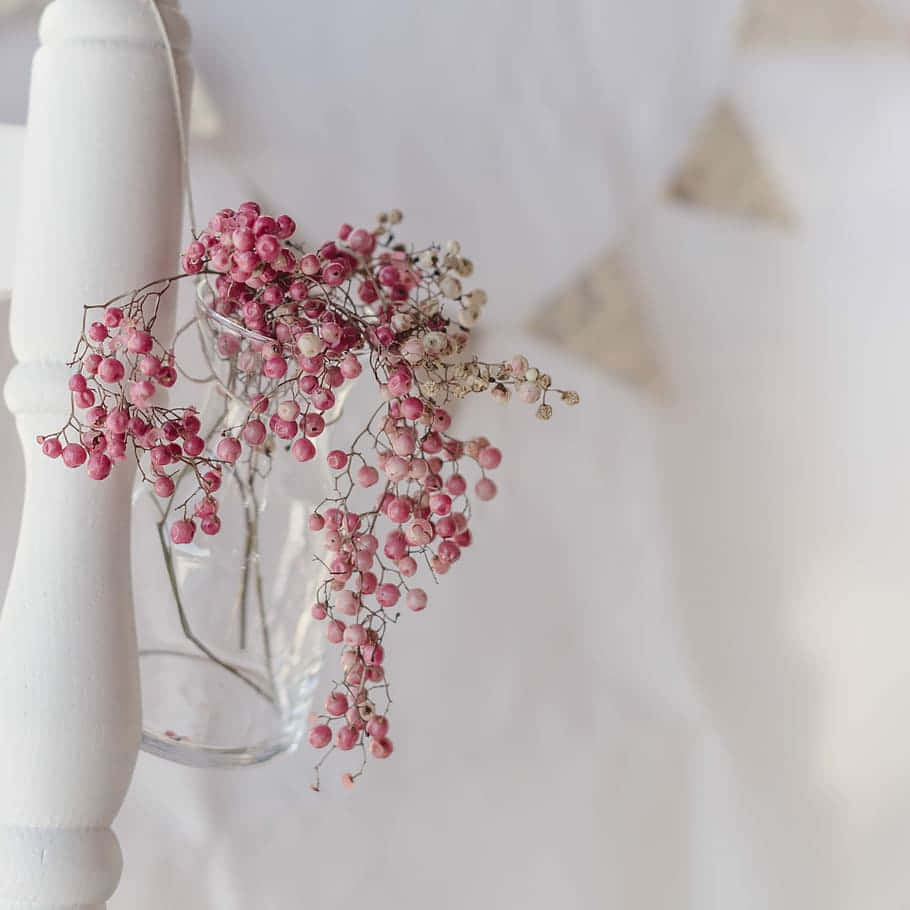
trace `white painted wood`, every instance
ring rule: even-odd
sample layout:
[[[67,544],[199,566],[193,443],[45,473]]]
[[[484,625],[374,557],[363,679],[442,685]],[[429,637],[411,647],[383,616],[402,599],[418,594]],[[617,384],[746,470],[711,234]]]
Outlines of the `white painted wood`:
[[[0,124],[0,203],[5,216],[0,219],[0,301],[6,300],[12,288],[15,251],[15,237],[17,230],[20,207],[20,194],[23,147],[25,130],[21,125]]]
[[[103,908],[120,878],[121,852],[110,827],[128,788],[140,740],[140,700],[130,577],[129,522],[130,470],[123,464],[102,484],[41,455],[33,437],[61,426],[67,415],[66,368],[85,304],[101,302],[119,292],[173,271],[180,244],[181,174],[173,99],[163,44],[148,0],[56,0],[44,13],[33,68],[11,325],[12,348],[18,362],[4,389],[26,453],[26,492],[20,536],[0,628],[0,909]],[[185,89],[189,87],[188,29],[173,0],[161,0]]]

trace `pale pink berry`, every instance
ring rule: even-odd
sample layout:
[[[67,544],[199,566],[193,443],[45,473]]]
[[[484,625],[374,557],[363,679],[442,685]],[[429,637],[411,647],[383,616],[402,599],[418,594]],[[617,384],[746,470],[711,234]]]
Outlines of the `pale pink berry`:
[[[339,368],[344,379],[353,379],[359,376],[362,371],[362,366],[358,358],[352,354],[348,354],[340,361]]]
[[[175,487],[174,481],[170,477],[163,475],[157,477],[154,484],[154,491],[159,497],[166,498],[170,497],[173,494]]]
[[[417,420],[422,416],[424,409],[423,403],[419,398],[411,396],[404,399],[401,403],[401,413],[404,418],[412,421]]]
[[[367,641],[367,632],[363,625],[356,623],[351,625],[345,630],[344,637],[344,642],[353,647],[359,647]]]
[[[51,458],[59,458],[63,451],[62,445],[57,438],[52,438],[43,440],[42,448],[43,454]]]
[[[276,410],[276,412],[281,419],[287,421],[293,421],[297,419],[300,413],[300,408],[296,401],[290,400],[280,402]]]
[[[311,253],[302,257],[299,263],[300,270],[303,274],[311,277],[317,275],[321,270],[321,266],[317,257]]]
[[[417,574],[418,566],[416,560],[409,556],[405,556],[398,560],[397,565],[398,571],[405,577],[412,577]]]
[[[374,553],[378,550],[379,542],[375,535],[369,533],[357,535],[357,543],[359,548],[367,552]]]
[[[311,608],[311,614],[313,618],[319,621],[324,620],[328,614],[324,604],[317,602]]]
[[[139,368],[142,373],[150,377],[154,377],[159,375],[162,368],[161,359],[153,355],[146,355],[139,361]]]
[[[139,407],[144,407],[147,403],[154,393],[154,386],[147,380],[142,380],[137,382],[132,383],[129,388],[129,398],[131,403]]]
[[[120,381],[125,376],[125,369],[121,361],[113,357],[103,359],[98,368],[98,375],[101,380],[107,383],[112,383]]]
[[[379,587],[376,593],[376,597],[379,603],[384,607],[394,606],[398,602],[400,594],[399,588],[395,585],[390,583],[382,583]]]
[[[529,367],[528,359],[521,355],[516,355],[509,361],[507,365],[510,371],[513,376],[520,379],[523,378]]]
[[[332,450],[327,456],[327,462],[330,468],[334,470],[341,470],[346,467],[348,461],[348,457],[346,453],[340,450]]]
[[[129,335],[127,342],[127,348],[131,353],[147,354],[152,350],[153,344],[153,338],[148,332],[137,329]]]
[[[73,400],[76,407],[82,409],[86,409],[92,407],[95,402],[95,394],[90,388],[83,391],[73,393]]]
[[[410,337],[400,346],[400,353],[405,360],[412,364],[417,364],[425,357],[425,349],[423,344],[418,337]]]
[[[423,546],[431,542],[435,535],[435,531],[431,523],[425,519],[415,519],[406,527],[405,534],[409,543],[416,546]]]
[[[475,492],[479,499],[486,501],[493,499],[497,493],[497,488],[494,482],[488,478],[481,478],[475,486]]]
[[[112,464],[108,456],[100,452],[94,452],[88,459],[87,470],[90,477],[96,480],[104,480],[110,473]]]
[[[315,748],[321,749],[325,747],[331,742],[332,736],[332,731],[328,724],[319,724],[310,730],[308,736],[309,743]]]
[[[92,341],[97,342],[104,341],[108,336],[108,328],[101,322],[93,322],[89,327],[87,334]]]
[[[296,232],[296,223],[290,216],[283,214],[276,219],[277,235],[282,240],[290,238]]]
[[[495,469],[500,465],[502,456],[501,452],[498,448],[491,446],[487,446],[481,450],[478,456],[478,461],[484,469]]]
[[[359,587],[360,592],[365,595],[369,595],[375,591],[378,585],[378,579],[374,573],[369,571],[361,573],[355,580],[354,584],[355,590]]]
[[[388,478],[394,482],[400,481],[406,478],[409,472],[409,463],[402,456],[394,455],[387,460],[384,469]]]
[[[183,449],[186,454],[192,457],[196,457],[203,451],[205,444],[203,438],[199,436],[189,436],[184,439]]]
[[[392,373],[389,378],[387,386],[390,394],[397,398],[408,394],[412,385],[412,377],[410,371],[406,369],[401,369]]]
[[[413,431],[409,430],[401,430],[392,437],[392,448],[396,455],[403,456],[413,455],[416,447],[416,440]]]
[[[102,359],[103,359],[101,355],[93,352],[93,353],[87,355],[83,360],[83,367],[88,375],[95,375]]]
[[[207,535],[215,535],[220,531],[221,525],[220,518],[216,515],[206,515],[201,519],[200,526],[202,531]]]
[[[411,511],[411,507],[408,499],[401,497],[397,497],[392,499],[388,506],[387,513],[389,519],[397,523],[402,523],[410,517]]]
[[[335,397],[333,392],[329,389],[321,387],[317,387],[312,391],[310,400],[314,408],[319,411],[325,411],[331,409],[335,403]]]
[[[371,552],[361,551],[356,554],[355,559],[355,566],[358,571],[367,571],[372,568],[374,561],[374,556]]]
[[[170,536],[174,544],[189,544],[193,539],[196,528],[195,523],[191,520],[183,519],[175,522],[170,529]]]
[[[263,261],[269,262],[275,259],[281,251],[281,244],[277,237],[272,234],[263,234],[256,239],[255,247],[255,251]]]
[[[313,413],[309,413],[301,420],[301,427],[307,436],[313,438],[318,437],[324,431],[325,425],[325,419],[319,414]]]
[[[308,526],[312,531],[317,532],[321,531],[325,525],[325,520],[323,516],[318,513],[312,513],[308,519]]]
[[[444,516],[450,514],[452,502],[451,497],[447,494],[438,492],[433,494],[429,497],[429,504],[431,511],[435,514]]]
[[[340,717],[347,711],[349,704],[347,696],[343,693],[337,691],[333,691],[326,697],[326,710],[329,715],[335,717]]]
[[[232,437],[225,437],[220,439],[216,447],[216,454],[218,458],[230,464],[234,464],[240,456],[242,449],[241,443],[236,439]]]
[[[85,463],[87,455],[85,448],[81,445],[76,443],[69,443],[62,449],[62,458],[64,463],[67,467],[74,468],[78,467]]]
[[[405,599],[405,605],[411,610],[417,612],[422,611],[427,605],[427,596],[424,590],[419,588],[414,588],[407,592]]]
[[[460,496],[466,491],[467,483],[464,477],[459,474],[452,474],[446,481],[445,488],[451,496]]]
[[[265,425],[258,419],[254,419],[247,422],[243,428],[242,435],[245,441],[252,445],[258,445],[262,443],[267,433]]]
[[[434,455],[440,452],[444,446],[441,438],[437,432],[430,432],[421,440],[421,449],[427,454]]]
[[[369,644],[363,647],[361,651],[365,664],[370,665],[380,665],[384,659],[384,649],[382,645],[378,644]]]
[[[316,455],[316,449],[312,442],[305,437],[300,437],[295,441],[291,447],[291,453],[294,458],[302,463],[310,460]]]
[[[358,737],[358,733],[352,726],[343,726],[337,732],[335,738],[335,745],[339,750],[346,751],[353,749],[356,744]]]
[[[436,408],[433,413],[432,427],[435,432],[444,432],[450,427],[452,420],[451,416],[448,411],[442,408]]]
[[[111,306],[106,308],[104,318],[105,325],[112,328],[119,326],[123,319],[124,316],[122,308]]]
[[[457,561],[460,556],[460,549],[454,541],[448,540],[444,540],[439,546],[438,553],[438,557],[445,562],[450,563]]]
[[[279,356],[267,358],[263,366],[263,372],[267,377],[275,379],[283,377],[287,371],[287,363],[283,357]]]
[[[439,518],[436,522],[436,531],[439,537],[446,539],[454,537],[458,533],[456,524],[454,520],[451,516],[446,516]]]
[[[113,433],[125,433],[127,429],[129,421],[129,415],[127,411],[120,409],[109,411],[106,421],[107,428]]]
[[[393,745],[390,739],[372,737],[370,740],[369,749],[372,756],[378,759],[384,759],[393,753]]]
[[[173,386],[177,380],[177,372],[175,368],[169,364],[165,366],[162,366],[156,378],[158,382],[162,387],[169,388]]]
[[[418,458],[413,458],[410,463],[409,476],[411,478],[419,481],[426,477],[429,472],[429,466],[425,460]]]
[[[338,620],[332,620],[327,624],[326,631],[326,636],[329,642],[336,645],[342,641],[345,627],[344,623]]]
[[[356,478],[357,483],[363,487],[370,487],[377,483],[379,477],[378,472],[374,467],[368,465],[364,465],[357,471]]]

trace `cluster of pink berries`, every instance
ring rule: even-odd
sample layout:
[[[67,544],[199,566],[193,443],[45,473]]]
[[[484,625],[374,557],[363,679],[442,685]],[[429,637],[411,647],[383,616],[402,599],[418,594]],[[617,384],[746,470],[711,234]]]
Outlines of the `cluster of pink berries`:
[[[145,287],[128,298],[100,307],[86,308],[83,330],[71,364],[80,368],[70,377],[71,413],[66,425],[54,434],[37,438],[46,456],[61,459],[65,465],[74,469],[84,465],[90,478],[103,481],[110,473],[114,463],[125,460],[131,444],[143,476],[161,499],[170,499],[176,491],[175,474],[185,467],[196,473],[198,495],[184,505],[184,516],[171,526],[170,533],[174,543],[190,543],[195,533],[197,521],[203,532],[213,536],[220,528],[216,492],[221,484],[221,464],[205,455],[206,445],[195,406],[173,409],[157,404],[156,390],[171,388],[178,379],[172,351],[162,345],[152,333],[161,299],[172,282],[167,280]],[[90,319],[100,309],[99,319]],[[194,518],[188,516],[192,507]]]
[[[89,307],[73,363],[80,368],[69,381],[74,403],[70,420],[56,435],[38,438],[46,454],[76,468],[86,462],[91,477],[103,480],[131,443],[143,476],[161,497],[174,497],[174,470],[194,472],[196,491],[179,505],[169,533],[175,545],[191,542],[198,526],[208,535],[219,530],[217,492],[224,470],[282,445],[298,462],[310,461],[342,388],[367,369],[377,385],[379,404],[366,427],[361,426],[348,446],[324,454],[334,474],[333,487],[308,523],[324,536],[326,576],[311,614],[325,625],[327,640],[342,647],[342,673],[308,735],[314,747],[361,751],[383,759],[391,753],[384,637],[400,603],[416,612],[428,605],[425,590],[411,584],[422,563],[435,578],[448,572],[472,541],[470,488],[479,500],[493,499],[498,489],[487,473],[499,467],[502,453],[484,437],[463,441],[450,434],[450,402],[481,391],[506,401],[514,391],[544,419],[551,417],[550,394],[576,405],[577,393],[553,389],[549,377],[520,356],[493,364],[459,357],[486,302],[486,293],[461,287],[474,268],[455,243],[415,251],[397,242],[392,231],[401,213],[381,213],[372,229],[342,225],[336,239],[308,253],[290,241],[296,227],[290,216],[270,217],[252,202],[218,212],[183,254],[185,274],[208,282],[213,301],[199,307],[211,361],[230,367],[218,381],[248,406],[239,425],[222,428],[218,439],[203,438],[195,406],[174,410],[155,403],[156,386],[171,387],[178,377],[171,346],[165,346],[152,334],[161,298],[175,279],[159,282],[104,306],[101,321],[91,322]],[[471,482],[462,473],[469,465],[480,474]],[[377,688],[385,695],[385,706],[377,707]],[[352,784],[362,767],[344,779]]]
[[[388,717],[377,709],[376,691],[387,701],[384,638],[388,623],[397,621],[399,604],[417,613],[428,606],[426,590],[410,584],[423,563],[435,577],[447,573],[471,544],[469,482],[461,472],[463,464],[473,463],[482,473],[474,485],[474,494],[483,501],[496,496],[496,485],[485,473],[500,466],[502,453],[484,437],[462,442],[447,434],[452,419],[447,409],[431,406],[412,394],[391,399],[367,428],[370,449],[333,450],[327,454],[328,465],[335,471],[335,493],[309,519],[309,528],[323,534],[328,572],[311,612],[316,620],[325,620],[328,642],[342,645],[342,674],[310,732],[309,740],[317,749],[331,745],[343,751],[366,745],[372,757],[385,758],[393,751],[388,735]]]

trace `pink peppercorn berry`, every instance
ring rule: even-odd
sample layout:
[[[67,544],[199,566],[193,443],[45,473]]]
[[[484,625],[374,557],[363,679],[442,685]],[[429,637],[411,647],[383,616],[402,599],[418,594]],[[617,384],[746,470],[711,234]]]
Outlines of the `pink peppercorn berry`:
[[[184,519],[176,521],[171,527],[170,532],[171,541],[176,544],[187,544],[191,542],[195,534],[196,526],[192,520]]]
[[[315,748],[320,749],[328,746],[332,738],[332,732],[330,727],[326,724],[320,724],[315,726],[309,731],[308,738],[309,743]]]
[[[85,463],[87,455],[85,448],[81,445],[76,443],[69,443],[63,448],[62,453],[63,462],[67,467],[74,468],[78,467]]]
[[[57,438],[54,438],[42,440],[42,448],[43,454],[51,458],[56,458],[60,457],[63,451],[62,445]]]

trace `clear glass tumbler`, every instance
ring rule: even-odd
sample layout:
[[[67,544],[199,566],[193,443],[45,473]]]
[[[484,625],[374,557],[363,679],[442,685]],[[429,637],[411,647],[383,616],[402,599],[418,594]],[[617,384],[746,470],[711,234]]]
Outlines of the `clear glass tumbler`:
[[[133,573],[144,716],[143,749],[171,760],[198,766],[238,766],[258,763],[296,746],[303,735],[323,656],[325,632],[309,613],[325,569],[316,561],[315,534],[308,529],[307,517],[321,503],[331,479],[322,457],[301,465],[280,444],[244,456],[225,474],[218,494],[221,531],[212,538],[198,532],[190,545],[173,545],[168,530],[195,484],[191,475],[181,478],[171,499],[162,501],[144,484],[137,484],[133,513]],[[208,310],[204,296],[198,303],[200,335],[214,380],[209,382],[209,400],[199,415],[209,451],[213,451],[224,427],[239,426],[247,416],[252,395],[273,391],[258,371],[245,370],[265,340]],[[339,416],[341,404],[325,416],[327,425]]]

